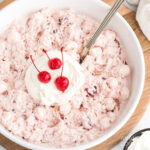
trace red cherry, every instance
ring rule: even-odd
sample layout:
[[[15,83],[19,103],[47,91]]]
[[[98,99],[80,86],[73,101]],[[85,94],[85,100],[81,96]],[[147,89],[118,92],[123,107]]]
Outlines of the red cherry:
[[[32,55],[30,55],[31,60],[34,66],[39,73],[38,72],[38,77],[39,81],[44,82],[42,83],[47,83],[51,80],[51,76],[49,72],[45,71],[41,71],[41,73],[39,70],[36,66],[32,57]]]
[[[55,81],[55,86],[56,84],[57,89],[63,92],[67,89],[69,85],[69,81],[67,77],[61,76],[59,77],[57,77]]]
[[[39,80],[44,83],[48,83],[51,79],[51,77],[50,73],[46,71],[41,71],[43,72],[39,72],[38,77]]]
[[[59,69],[61,67],[62,63],[60,59],[58,58],[54,58],[48,61],[50,62],[48,64],[51,70],[52,68],[52,70]]]
[[[47,53],[46,50],[43,49],[43,51],[47,56],[49,60],[48,64],[50,69],[55,70],[55,69],[59,69],[61,67],[62,63],[60,59],[59,58],[55,58],[51,59],[50,58]]]

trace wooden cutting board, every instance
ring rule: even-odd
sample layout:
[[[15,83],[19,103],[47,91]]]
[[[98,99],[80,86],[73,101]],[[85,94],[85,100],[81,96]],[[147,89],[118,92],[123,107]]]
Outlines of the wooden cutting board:
[[[137,107],[134,113],[127,123],[125,124],[123,128],[122,128],[113,136],[106,141],[99,145],[88,150],[108,150],[113,146],[116,144],[126,136],[135,126],[140,120],[144,113],[150,100],[150,41],[148,41],[141,31],[135,19],[135,12],[133,12],[125,7],[123,5],[119,12],[127,21],[135,32],[142,46],[145,59],[146,69],[145,85],[144,89],[143,94]],[[7,150],[27,150],[27,149],[16,144],[6,138],[2,135],[0,135],[0,144],[4,146]],[[0,9],[12,2],[14,0],[5,0],[4,2],[0,4]],[[114,0],[102,0],[105,1],[107,4],[112,5],[113,1]]]

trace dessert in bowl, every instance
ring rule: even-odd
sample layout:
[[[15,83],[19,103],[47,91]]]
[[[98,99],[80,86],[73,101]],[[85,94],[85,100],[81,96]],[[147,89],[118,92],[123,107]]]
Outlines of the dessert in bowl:
[[[140,45],[134,33],[127,23],[117,14],[109,25],[107,29],[105,29],[91,49],[82,64],[79,64],[80,52],[98,27],[100,21],[108,10],[108,6],[101,2],[95,0],[69,1],[66,0],[53,2],[37,0],[27,1],[21,0],[13,3],[1,11],[0,18],[5,21],[0,25],[1,31],[0,39],[1,55],[1,70],[0,75],[1,83],[0,90],[1,88],[0,110],[1,116],[0,120],[1,126],[0,131],[6,136],[17,143],[32,149],[59,149],[63,148],[72,149],[85,149],[100,143],[108,138],[116,132],[128,120],[135,108],[139,100],[142,91],[144,80],[144,61]],[[50,62],[57,59],[54,66]],[[62,79],[66,80],[64,81],[62,87]]]

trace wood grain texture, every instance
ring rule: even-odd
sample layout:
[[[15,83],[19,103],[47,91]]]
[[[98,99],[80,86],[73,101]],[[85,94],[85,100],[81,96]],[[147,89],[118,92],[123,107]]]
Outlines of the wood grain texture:
[[[133,115],[132,116],[122,129],[121,129],[113,136],[106,141],[99,145],[88,150],[109,150],[112,146],[116,144],[126,136],[135,126],[139,121],[143,115],[146,109],[150,99],[150,41],[148,41],[141,31],[137,22],[136,21],[135,16],[136,16],[135,12],[133,12],[124,6],[119,10],[119,11],[121,15],[125,18],[135,32],[140,42],[143,49],[144,57],[145,57],[146,71],[145,84],[142,96],[138,105]],[[14,143],[6,138],[2,135],[0,135],[0,144],[4,146],[8,150],[28,150]],[[5,0],[4,2],[0,4],[0,9],[7,5],[14,0]],[[112,5],[113,1],[114,0],[102,0],[105,1],[107,4]]]

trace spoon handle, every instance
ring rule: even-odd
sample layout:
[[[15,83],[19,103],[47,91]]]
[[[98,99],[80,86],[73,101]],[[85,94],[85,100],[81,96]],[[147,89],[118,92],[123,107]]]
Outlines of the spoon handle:
[[[123,3],[125,0],[116,0],[112,7],[108,13],[105,17],[104,19],[97,30],[96,31],[88,43],[82,51],[80,55],[80,59],[82,63],[83,60],[86,56],[88,52],[92,45],[93,45],[100,34],[106,26],[117,11]]]

